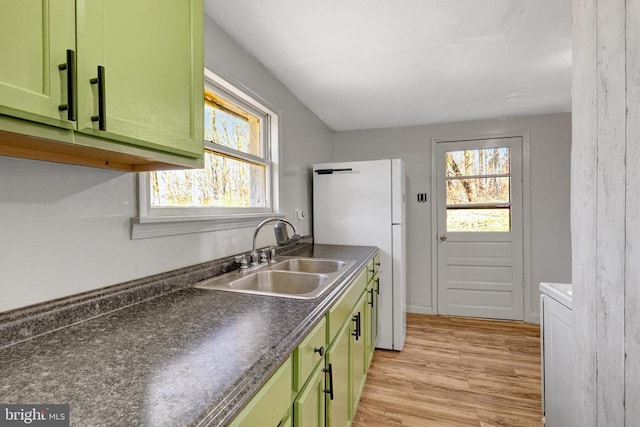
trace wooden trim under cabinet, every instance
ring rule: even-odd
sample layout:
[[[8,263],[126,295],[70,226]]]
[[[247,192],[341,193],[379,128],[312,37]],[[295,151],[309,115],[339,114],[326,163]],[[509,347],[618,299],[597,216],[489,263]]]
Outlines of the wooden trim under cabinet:
[[[93,138],[89,139],[67,130],[54,129],[66,142],[2,130],[0,130],[0,155],[5,156],[92,167],[130,172],[194,168],[202,167],[203,160],[178,156],[165,153],[152,152],[134,147]]]

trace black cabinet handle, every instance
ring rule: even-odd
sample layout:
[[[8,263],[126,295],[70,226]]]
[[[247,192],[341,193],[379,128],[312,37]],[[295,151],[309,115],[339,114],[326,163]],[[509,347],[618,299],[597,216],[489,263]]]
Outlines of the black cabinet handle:
[[[67,111],[67,119],[70,121],[76,121],[77,117],[76,88],[77,84],[76,77],[76,71],[75,52],[67,48],[66,53],[66,62],[58,66],[59,70],[63,71],[66,70],[67,74],[66,78],[67,84],[67,103],[58,106],[59,111]]]
[[[354,336],[356,341],[358,341],[361,336],[361,314],[359,311],[357,314],[352,317],[352,319],[355,323],[355,329],[352,333],[351,335]]]
[[[352,321],[355,322],[355,327],[352,333],[350,334],[354,337],[357,342],[359,338],[358,331],[358,315],[354,315],[352,318]]]
[[[376,266],[380,266],[381,265],[380,262],[376,262],[375,264]]]
[[[314,347],[314,353],[318,353],[320,356],[321,358],[324,354],[324,347],[322,346],[320,347]]]
[[[367,291],[370,295],[371,298],[370,299],[368,302],[368,303],[372,308],[374,305],[374,294],[373,296],[374,291],[375,290],[371,289]]]
[[[369,271],[370,273],[374,273],[375,271],[375,269],[370,269]]]
[[[377,286],[376,287],[375,291],[378,296],[380,292],[380,280],[381,279],[377,278],[375,280]]]
[[[329,363],[328,368],[323,369],[323,372],[329,374],[329,386],[327,390],[326,387],[323,391],[330,396],[330,400],[334,400],[333,379],[332,365],[333,364]]]
[[[97,121],[99,126],[99,130],[106,131],[106,104],[105,81],[105,68],[102,66],[97,66],[97,77],[90,79],[90,83],[98,85],[98,116],[91,116],[91,121]]]

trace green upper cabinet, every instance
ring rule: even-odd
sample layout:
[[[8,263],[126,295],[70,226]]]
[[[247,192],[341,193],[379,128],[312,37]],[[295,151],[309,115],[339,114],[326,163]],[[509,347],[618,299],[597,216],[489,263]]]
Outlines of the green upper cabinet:
[[[59,106],[67,102],[66,81],[68,70],[60,70],[58,65],[66,63],[66,50],[75,50],[75,0],[1,0],[0,5],[0,73],[0,114],[6,115],[71,129],[75,124],[67,119],[67,112],[59,110]]]
[[[203,140],[204,98],[203,34],[204,20],[203,0],[0,0],[0,9],[0,155],[19,157],[130,171],[202,167],[204,152]]]
[[[80,132],[158,150],[188,156],[203,156],[203,54],[202,28],[204,19],[202,0],[77,0],[78,90],[79,111],[78,128]],[[100,115],[100,82],[96,81],[99,65],[104,71],[104,103],[104,130],[100,130],[100,123],[91,119]]]

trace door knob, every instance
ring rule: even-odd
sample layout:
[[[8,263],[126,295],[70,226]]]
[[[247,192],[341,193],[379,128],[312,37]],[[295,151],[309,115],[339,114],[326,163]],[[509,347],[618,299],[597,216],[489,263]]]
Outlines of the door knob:
[[[446,241],[447,239],[447,235],[443,233],[444,234],[440,234],[439,239],[442,241]]]

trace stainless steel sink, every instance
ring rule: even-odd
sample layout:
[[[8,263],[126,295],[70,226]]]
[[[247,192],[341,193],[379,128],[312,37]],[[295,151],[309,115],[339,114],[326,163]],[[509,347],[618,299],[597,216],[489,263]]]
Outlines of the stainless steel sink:
[[[319,287],[327,283],[329,277],[325,275],[315,274],[294,273],[281,271],[261,271],[236,280],[229,284],[230,288],[241,290],[250,290],[281,294],[293,294],[300,295],[315,291]]]
[[[301,272],[323,274],[337,272],[342,269],[347,265],[347,262],[338,260],[327,260],[304,258],[294,258],[292,259],[288,259],[274,264],[269,268],[272,270],[279,270]]]
[[[343,272],[355,263],[355,261],[319,259],[295,257],[283,260],[270,266],[265,266],[254,272],[250,273],[234,272],[202,281],[196,284],[196,288],[210,289],[302,299],[314,299],[321,295],[341,278]]]

